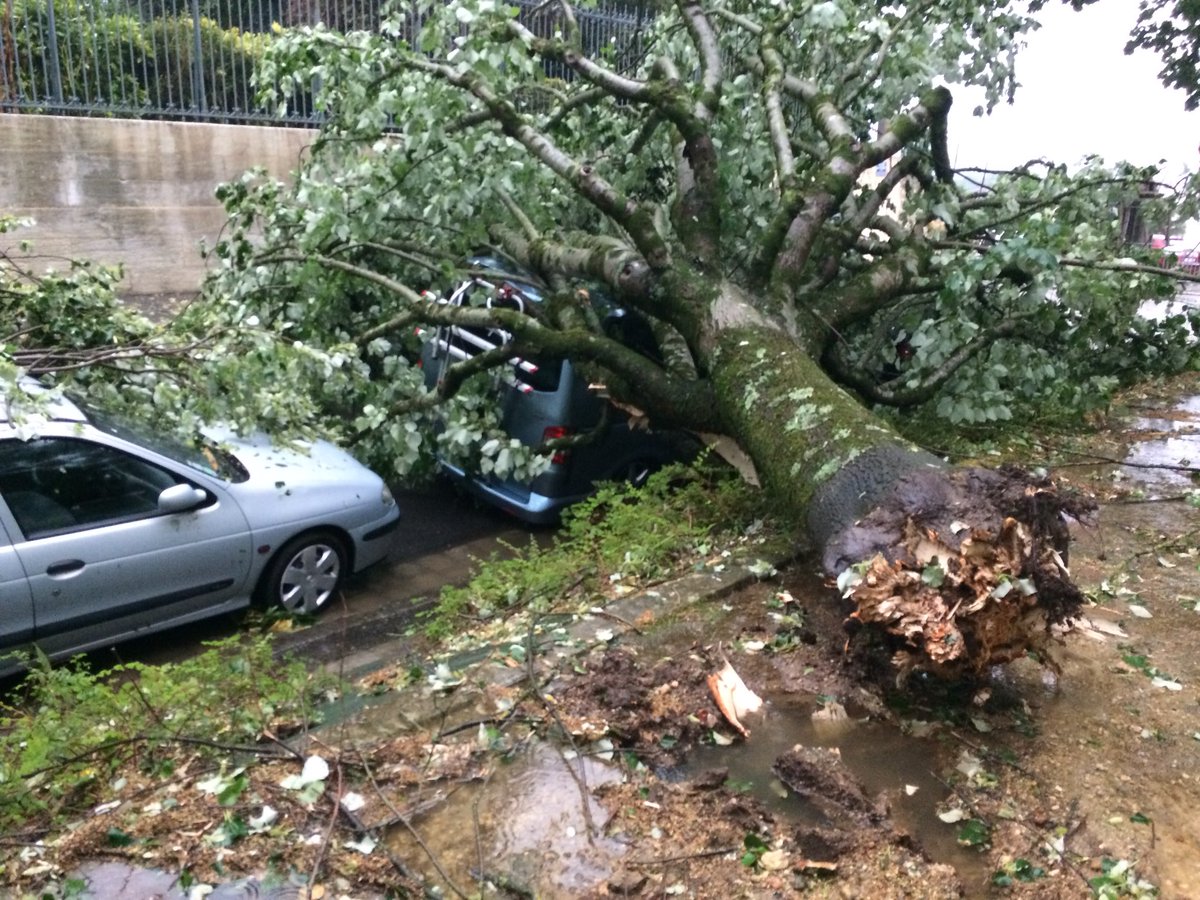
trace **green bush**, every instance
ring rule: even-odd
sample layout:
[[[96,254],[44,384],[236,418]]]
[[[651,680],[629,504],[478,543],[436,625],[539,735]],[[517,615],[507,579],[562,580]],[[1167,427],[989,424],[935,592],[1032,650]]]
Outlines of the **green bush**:
[[[51,46],[57,46],[59,76],[64,102],[74,103],[115,102],[134,106],[147,103],[146,86],[140,77],[152,52],[139,19],[128,12],[78,0],[54,0],[54,42],[51,38],[48,0],[20,0],[14,5],[11,32],[15,45],[15,74],[21,98],[40,101],[54,99],[55,88],[51,75]]]
[[[53,47],[57,50],[62,102],[69,104],[104,103],[119,107],[197,108],[202,95],[195,80],[199,69],[204,103],[210,109],[232,112],[249,111],[253,104],[252,77],[271,35],[224,27],[211,18],[200,18],[198,67],[196,63],[196,35],[191,16],[161,16],[145,21],[122,7],[88,3],[84,0],[54,0],[54,37],[51,41],[49,0],[21,0],[15,5],[11,30],[15,43],[16,58],[13,67],[17,92],[22,99],[43,102],[56,102],[56,86],[52,77]]]
[[[445,589],[425,628],[429,636],[440,640],[463,631],[464,621],[476,622],[525,608],[541,612],[562,609],[581,598],[599,596],[612,578],[628,583],[648,584],[676,575],[699,557],[707,557],[721,539],[745,533],[761,514],[761,498],[733,472],[702,460],[694,465],[675,464],[658,471],[639,489],[624,483],[605,483],[590,498],[566,510],[561,530],[545,548],[534,542],[508,559],[492,558],[465,587]]]
[[[243,32],[236,28],[225,29],[212,19],[202,18],[200,22],[200,69],[204,100],[208,108],[231,112],[248,111],[253,99],[250,84],[256,66],[269,39],[266,35]],[[145,79],[147,92],[154,106],[194,108],[198,95],[195,89],[195,35],[192,19],[184,17],[155,18],[144,27],[147,39],[153,49],[153,56],[148,60]]]
[[[245,640],[235,638],[209,644],[203,653],[183,662],[156,667],[132,663],[96,673],[80,665],[52,667],[43,659],[33,666],[19,692],[0,705],[0,831],[27,828],[46,815],[70,815],[90,805],[123,767],[133,760],[148,771],[167,774],[178,756],[228,757],[231,746],[255,744],[268,732],[281,736],[314,723],[313,700],[317,693],[331,689],[332,678],[309,675],[303,663],[275,659],[268,639]]]

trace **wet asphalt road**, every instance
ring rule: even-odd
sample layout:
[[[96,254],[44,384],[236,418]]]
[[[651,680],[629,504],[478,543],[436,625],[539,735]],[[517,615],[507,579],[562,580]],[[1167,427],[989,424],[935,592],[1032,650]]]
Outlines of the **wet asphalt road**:
[[[396,640],[414,624],[414,616],[436,599],[443,585],[465,583],[474,560],[505,552],[505,545],[525,546],[530,540],[547,540],[552,531],[527,527],[506,515],[461,495],[441,480],[419,491],[396,490],[402,516],[387,560],[347,580],[341,601],[323,611],[310,626],[277,635],[277,646],[308,661],[336,667],[339,659],[365,655],[372,647]],[[136,661],[151,665],[180,660],[201,650],[203,643],[233,636],[248,627],[240,614],[214,619],[132,641],[90,655],[93,667],[106,667],[116,663]]]

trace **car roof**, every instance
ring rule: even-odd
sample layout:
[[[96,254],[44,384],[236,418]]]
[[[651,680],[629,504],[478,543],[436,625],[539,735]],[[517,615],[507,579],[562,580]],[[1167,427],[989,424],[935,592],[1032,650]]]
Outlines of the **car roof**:
[[[11,423],[15,413],[18,420],[28,415],[38,415],[50,421],[87,422],[87,416],[79,407],[60,392],[46,387],[36,380],[27,376],[20,378],[16,385],[0,385],[0,393],[3,401],[0,405],[0,425],[7,425]]]

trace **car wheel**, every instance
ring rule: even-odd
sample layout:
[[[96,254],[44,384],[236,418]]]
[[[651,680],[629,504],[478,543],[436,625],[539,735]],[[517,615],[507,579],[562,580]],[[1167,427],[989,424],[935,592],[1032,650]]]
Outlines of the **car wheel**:
[[[302,535],[287,543],[275,557],[263,578],[261,596],[265,602],[279,605],[290,614],[313,614],[320,610],[337,591],[347,566],[347,553],[341,539],[329,532],[320,531]]]

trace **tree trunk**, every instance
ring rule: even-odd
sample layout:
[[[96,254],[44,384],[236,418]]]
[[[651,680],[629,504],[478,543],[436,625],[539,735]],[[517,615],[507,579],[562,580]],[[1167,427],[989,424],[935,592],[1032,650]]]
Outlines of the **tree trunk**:
[[[1083,598],[1066,570],[1067,532],[1062,513],[1083,516],[1089,509],[1082,500],[1060,497],[1049,484],[1016,472],[953,467],[909,442],[832,382],[799,342],[753,312],[731,315],[725,310],[707,336],[708,359],[720,419],[754,462],[764,490],[787,510],[799,514],[827,573],[835,578],[856,607],[847,621],[882,625],[901,674],[916,668],[949,677],[983,674],[994,665],[1034,651],[1053,666],[1045,652],[1052,627],[1076,613]]]

